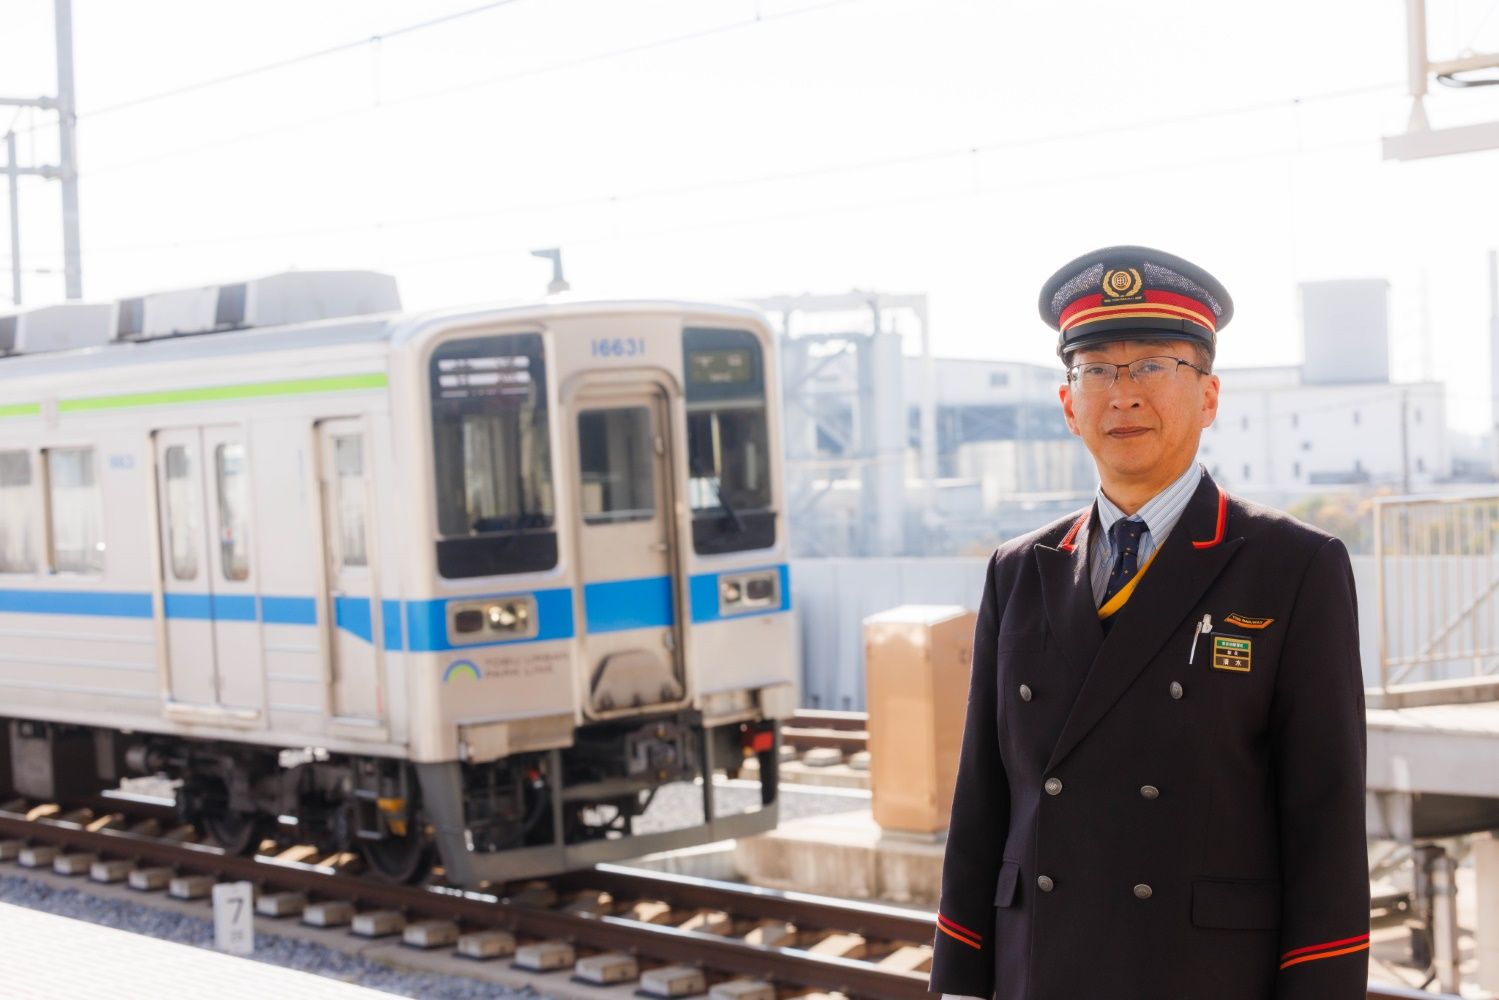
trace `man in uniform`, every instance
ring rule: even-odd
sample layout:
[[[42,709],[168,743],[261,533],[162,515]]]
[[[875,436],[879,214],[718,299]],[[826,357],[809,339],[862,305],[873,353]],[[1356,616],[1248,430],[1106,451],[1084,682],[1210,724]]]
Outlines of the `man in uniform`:
[[[1067,370],[1059,395],[1067,423],[1096,460],[1101,486],[1090,507],[999,547],[989,563],[978,619],[964,737],[946,850],[930,989],[947,995],[1015,1000],[1360,1000],[1366,993],[1369,906],[1365,822],[1365,725],[1353,579],[1342,542],[1278,512],[1229,496],[1195,461],[1201,432],[1216,416],[1220,379],[1211,373],[1217,333],[1233,315],[1229,294],[1210,274],[1182,259],[1143,247],[1111,247],[1075,259],[1047,281],[1039,303]]]

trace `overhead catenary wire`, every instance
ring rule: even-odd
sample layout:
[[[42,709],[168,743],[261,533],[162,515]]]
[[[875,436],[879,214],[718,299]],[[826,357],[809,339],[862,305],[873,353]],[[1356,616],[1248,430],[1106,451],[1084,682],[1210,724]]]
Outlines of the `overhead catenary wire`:
[[[384,31],[257,65],[94,108],[85,108],[77,113],[76,120],[91,119],[292,67],[304,63],[355,50],[464,19],[499,8],[514,5],[522,0],[492,0],[486,3],[400,26]]]
[[[1003,151],[1054,144],[1112,133],[1137,131],[1221,117],[1292,108],[1311,101],[1334,100],[1399,87],[1400,83],[1386,83],[1272,102],[1260,102],[1212,112],[1196,112],[1104,127],[1066,130],[1011,140],[952,146],[892,156],[878,157],[818,166],[662,186],[634,191],[606,193],[544,202],[524,202],[371,223],[361,223],[147,244],[135,243],[96,247],[90,252],[103,253],[238,243],[294,237],[314,236],[495,218],[525,213],[568,210],[686,196],[765,184],[785,183],[839,176],[863,171],[982,156]],[[1097,177],[1249,161],[1330,151],[1368,144],[1360,139],[1275,150],[1214,156],[1141,167],[1110,166],[1107,170],[1083,172],[999,185],[1008,189],[1072,182]],[[757,214],[755,220],[771,217]]]
[[[598,52],[394,98],[383,98],[374,102],[229,136],[203,143],[129,160],[107,163],[83,172],[89,178],[238,144],[323,125],[348,118],[380,112],[393,108],[447,98],[460,93],[521,81],[598,63],[690,43],[779,21],[871,1],[867,0],[826,0],[773,14],[759,14],[722,24],[661,37]]]

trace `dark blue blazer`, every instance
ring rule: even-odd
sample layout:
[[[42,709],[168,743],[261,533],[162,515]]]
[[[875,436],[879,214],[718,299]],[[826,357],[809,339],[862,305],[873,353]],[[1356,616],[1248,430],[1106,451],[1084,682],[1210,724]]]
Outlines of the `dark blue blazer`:
[[[1364,792],[1366,741],[1354,584],[1342,542],[1279,512],[1229,497],[1207,475],[1106,635],[1099,623],[1087,563],[1090,509],[1002,545],[990,562],[978,618],[964,737],[946,851],[930,990],[1010,1000],[1359,1000],[1366,993],[1369,908]]]

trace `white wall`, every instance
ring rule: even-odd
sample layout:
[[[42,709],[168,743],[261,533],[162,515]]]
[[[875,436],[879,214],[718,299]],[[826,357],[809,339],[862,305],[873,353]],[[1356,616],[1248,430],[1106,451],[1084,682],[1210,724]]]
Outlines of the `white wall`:
[[[1358,467],[1368,471],[1371,483],[1401,486],[1403,471],[1402,436],[1402,399],[1405,403],[1405,450],[1408,454],[1410,487],[1417,490],[1450,474],[1443,386],[1438,383],[1280,386],[1267,388],[1241,388],[1234,385],[1232,370],[1222,373],[1224,383],[1217,420],[1203,435],[1199,457],[1219,481],[1236,490],[1316,489],[1315,473],[1348,473]]]
[[[801,638],[803,674],[801,686],[801,706],[839,710],[864,711],[865,703],[862,621],[864,617],[905,604],[959,605],[975,610],[980,600],[987,560],[982,558],[902,559],[794,559],[791,565],[792,592]],[[1374,563],[1371,556],[1353,556],[1352,560],[1360,610],[1360,648],[1366,684],[1374,684],[1379,676]],[[953,697],[966,697],[966,692],[955,692]]]

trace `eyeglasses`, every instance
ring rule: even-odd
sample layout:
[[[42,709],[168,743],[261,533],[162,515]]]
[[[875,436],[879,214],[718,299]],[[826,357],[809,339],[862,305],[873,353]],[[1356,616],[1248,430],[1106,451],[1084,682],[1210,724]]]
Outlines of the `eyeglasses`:
[[[1180,366],[1186,366],[1201,374],[1209,374],[1206,370],[1184,359],[1167,356],[1155,356],[1138,359],[1127,364],[1116,364],[1104,362],[1088,362],[1072,365],[1066,370],[1069,381],[1081,391],[1089,393],[1108,391],[1118,378],[1120,370],[1127,370],[1135,384],[1147,389],[1164,384],[1175,375]]]

